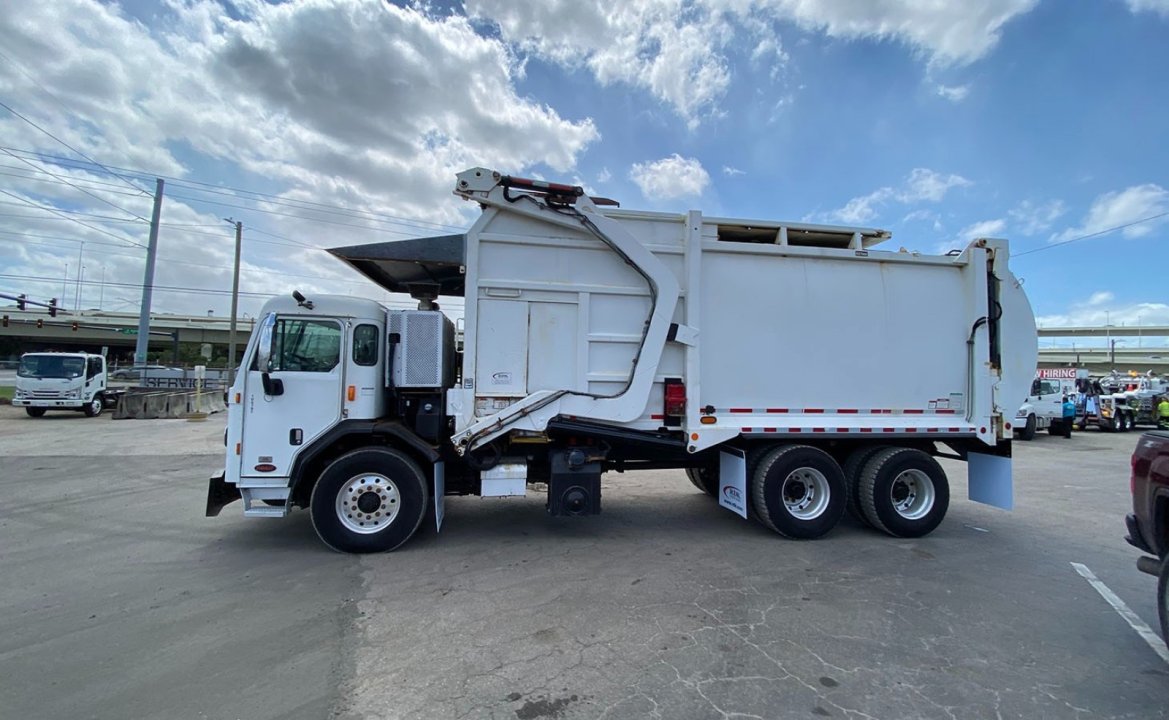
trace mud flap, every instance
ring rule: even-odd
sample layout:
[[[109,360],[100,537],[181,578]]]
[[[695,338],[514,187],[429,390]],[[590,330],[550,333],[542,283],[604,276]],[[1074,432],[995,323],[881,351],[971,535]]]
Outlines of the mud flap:
[[[206,517],[217,517],[223,507],[241,498],[241,494],[237,485],[225,482],[225,474],[223,472],[209,478],[209,484],[206,509]]]
[[[434,464],[434,502],[436,529],[436,533],[440,531],[445,512],[445,467],[443,461],[439,461]]]
[[[968,496],[971,500],[1007,510],[1013,510],[1012,459],[1008,457],[971,452],[967,456],[968,484]]]
[[[719,505],[747,519],[746,469],[745,452],[736,448],[727,448],[720,451],[719,494],[718,499]]]

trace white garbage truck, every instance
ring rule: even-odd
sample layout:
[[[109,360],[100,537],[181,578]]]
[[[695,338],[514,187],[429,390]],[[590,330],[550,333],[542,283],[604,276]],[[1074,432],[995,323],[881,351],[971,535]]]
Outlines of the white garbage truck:
[[[82,411],[88,418],[100,415],[107,401],[107,366],[104,356],[82,352],[40,352],[22,354],[18,369],[12,405],[24,408],[30,417],[41,418],[48,410],[61,410]]]
[[[229,393],[225,470],[210,479],[206,514],[242,498],[245,517],[283,517],[295,508],[307,509],[322,541],[339,552],[373,552],[397,549],[429,518],[441,529],[445,495],[509,497],[545,489],[551,515],[591,515],[600,512],[602,473],[676,468],[723,507],[789,538],[812,539],[831,531],[848,507],[872,527],[898,537],[925,536],[941,522],[950,502],[950,486],[937,457],[966,460],[970,498],[1010,508],[1012,422],[1035,373],[1038,340],[1031,306],[1008,266],[1008,243],[986,238],[944,257],[878,247],[890,234],[882,230],[618,209],[613,201],[589,197],[580,187],[523,179],[476,167],[458,175],[454,193],[481,206],[482,214],[465,234],[338,248],[330,251],[387,290],[412,294],[418,310],[389,309],[371,300],[294,293],[267,301]],[[434,302],[443,297],[463,297],[464,323],[461,352],[451,322]]]

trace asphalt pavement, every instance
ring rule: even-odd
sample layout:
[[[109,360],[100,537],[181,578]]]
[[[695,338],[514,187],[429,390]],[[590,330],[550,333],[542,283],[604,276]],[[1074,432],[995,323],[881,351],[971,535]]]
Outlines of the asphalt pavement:
[[[643,718],[1151,718],[1169,708],[1169,667],[1070,563],[1080,563],[1155,629],[1154,579],[1135,570],[1136,553],[1123,542],[1123,516],[1128,508],[1128,458],[1137,435],[1077,434],[1070,440],[1044,435],[1016,446],[1017,510],[1007,513],[966,501],[963,466],[946,462],[955,497],[947,520],[928,538],[899,541],[847,521],[818,542],[790,542],[718,508],[676,471],[604,476],[604,514],[590,519],[548,518],[536,493],[520,499],[450,498],[441,535],[430,528],[397,553],[359,558],[332,553],[319,544],[304,511],[282,520],[244,519],[237,503],[217,518],[203,518],[206,478],[222,461],[222,415],[205,422],[118,420],[54,412],[36,421],[4,405],[0,409],[0,489],[0,716],[18,718]]]

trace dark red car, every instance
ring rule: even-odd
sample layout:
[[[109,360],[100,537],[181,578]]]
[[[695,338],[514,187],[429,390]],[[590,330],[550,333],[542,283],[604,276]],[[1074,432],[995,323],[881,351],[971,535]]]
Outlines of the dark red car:
[[[1169,643],[1169,431],[1150,431],[1141,436],[1131,458],[1131,488],[1134,512],[1125,517],[1129,535],[1125,538],[1131,545],[1148,554],[1139,558],[1137,564],[1139,570],[1158,576],[1158,612],[1162,635]]]

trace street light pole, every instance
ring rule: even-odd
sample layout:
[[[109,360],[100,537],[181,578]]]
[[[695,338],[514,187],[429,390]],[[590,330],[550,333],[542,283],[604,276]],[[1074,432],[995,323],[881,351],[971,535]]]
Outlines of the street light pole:
[[[242,228],[242,222],[233,220],[229,218],[224,218],[227,222],[235,224],[235,243],[233,281],[229,333],[228,365],[229,379],[229,386],[234,384],[236,365],[236,320],[238,305],[239,277],[241,252]]]

